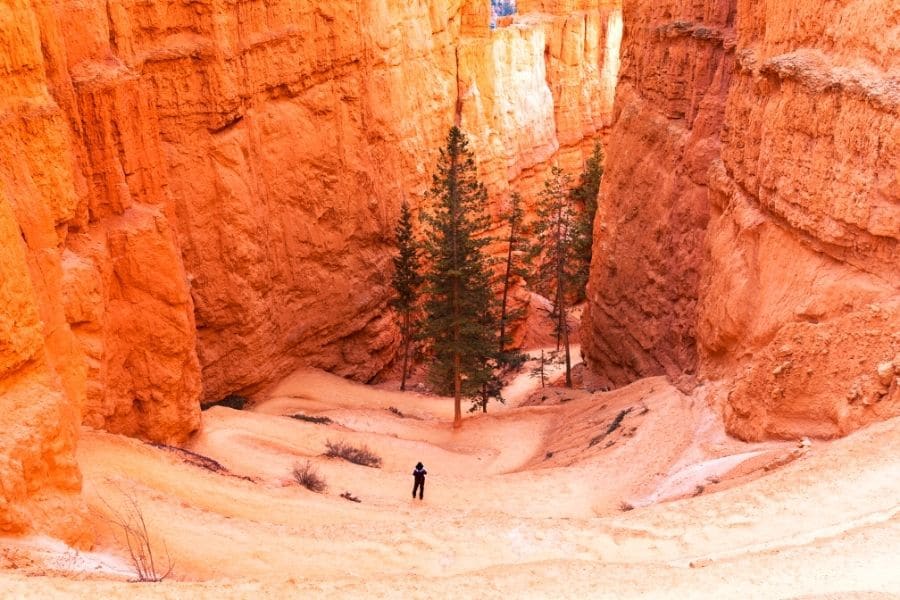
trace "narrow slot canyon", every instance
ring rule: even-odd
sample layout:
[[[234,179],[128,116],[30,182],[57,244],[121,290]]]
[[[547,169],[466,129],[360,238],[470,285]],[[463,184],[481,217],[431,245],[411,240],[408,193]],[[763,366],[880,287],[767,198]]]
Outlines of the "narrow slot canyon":
[[[526,597],[889,597],[900,592],[900,123],[900,7],[887,0],[785,3],[774,0],[197,0],[9,0],[0,7],[0,591],[4,597]],[[468,141],[474,175],[483,187],[481,239],[491,296],[509,313],[479,393],[463,394],[463,420],[455,419],[453,389],[438,385],[441,336],[418,331],[409,351],[397,291],[399,226],[407,206],[423,270],[417,320],[434,314],[435,244],[444,162],[455,125]],[[562,173],[574,220],[597,205],[585,232],[572,225],[580,268],[571,291],[553,297],[541,266],[553,252],[539,246],[555,179]],[[409,498],[417,461],[426,468],[424,499]],[[563,328],[571,348],[571,374],[563,361]],[[601,148],[596,188],[585,183]],[[517,242],[510,214],[522,209]]]

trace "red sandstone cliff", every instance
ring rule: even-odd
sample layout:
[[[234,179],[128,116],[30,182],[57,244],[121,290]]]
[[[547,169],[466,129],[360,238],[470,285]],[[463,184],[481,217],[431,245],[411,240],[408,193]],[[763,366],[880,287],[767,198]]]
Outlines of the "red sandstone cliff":
[[[695,333],[699,279],[703,261],[702,246],[709,213],[707,172],[710,161],[718,154],[725,99],[733,70],[733,13],[726,2],[695,9],[695,3],[626,2],[623,8],[626,18],[621,70],[599,211],[595,226],[595,248],[583,334],[589,365],[615,385],[646,375],[694,373],[697,363]]]
[[[889,3],[859,0],[836,7],[815,2],[727,1],[650,3],[626,0],[623,63],[599,218],[595,224],[595,255],[584,327],[584,351],[593,370],[616,385],[641,376],[664,373],[678,379],[684,372],[715,383],[731,433],[747,438],[842,435],[867,422],[900,413],[900,251],[900,89],[898,85],[900,12]]]
[[[618,57],[605,43],[621,21],[614,2],[591,2],[519,17],[494,33],[488,27],[487,1],[434,3],[269,0],[258,2],[93,2],[13,0],[0,9],[0,386],[4,416],[0,433],[0,531],[46,530],[70,540],[87,540],[79,520],[79,476],[73,453],[79,424],[170,443],[182,441],[200,426],[199,401],[264,384],[300,363],[363,379],[378,373],[393,356],[398,337],[387,307],[392,228],[401,199],[420,199],[447,129],[458,117],[473,139],[483,176],[498,202],[512,186],[525,190],[538,186],[550,160],[579,166],[591,139],[609,119]]]

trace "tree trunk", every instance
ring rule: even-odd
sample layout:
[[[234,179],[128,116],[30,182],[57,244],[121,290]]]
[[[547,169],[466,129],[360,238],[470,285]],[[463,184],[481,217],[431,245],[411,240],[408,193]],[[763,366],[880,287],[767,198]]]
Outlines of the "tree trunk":
[[[514,224],[511,224],[506,268],[501,306],[500,325],[500,334],[499,347],[501,356],[505,345],[505,328],[507,312],[507,305],[510,280],[512,263],[513,245],[515,230]]]
[[[460,428],[462,423],[461,404],[461,372],[460,355],[457,351],[454,355],[454,419],[453,428],[455,429]]]
[[[562,210],[560,210],[558,218],[556,270],[557,282],[557,298],[558,324],[558,336],[562,336],[565,352],[566,374],[565,381],[568,388],[572,388],[570,353],[568,330],[566,315],[564,287],[565,272],[564,267],[565,254],[563,248]],[[559,341],[556,347],[559,348]]]
[[[408,367],[408,356],[411,336],[410,333],[410,315],[408,311],[404,315],[403,334],[404,338],[403,343],[403,359],[400,391],[405,391],[405,384],[407,379]]]
[[[557,302],[559,315],[558,326],[562,339],[565,352],[566,376],[566,387],[572,388],[570,352],[568,329],[564,300],[563,289],[561,283],[558,285]]]
[[[560,352],[559,351],[561,347],[561,331],[559,327],[559,323],[558,321],[555,334],[556,338],[556,352]],[[558,315],[557,318],[558,320]]]
[[[570,346],[569,341],[568,328],[564,313],[564,326],[563,333],[565,352],[566,378],[566,387],[571,388],[573,387],[571,372]]]
[[[459,201],[457,187],[457,153],[451,153],[450,173],[448,179],[448,193],[450,197],[449,207],[451,212],[450,216],[453,227],[451,243],[452,247],[452,261],[454,269],[459,269],[460,260],[458,243],[459,219]],[[453,354],[454,368],[454,419],[453,428],[458,429],[462,426],[461,403],[461,358],[459,350],[459,326],[454,324],[452,333],[454,346]],[[451,311],[455,323],[458,318],[459,310],[460,283],[458,274],[454,274],[451,292]]]
[[[545,376],[544,372],[545,358],[544,351],[542,348],[541,352],[540,365],[540,371],[541,387],[544,388],[545,386]]]

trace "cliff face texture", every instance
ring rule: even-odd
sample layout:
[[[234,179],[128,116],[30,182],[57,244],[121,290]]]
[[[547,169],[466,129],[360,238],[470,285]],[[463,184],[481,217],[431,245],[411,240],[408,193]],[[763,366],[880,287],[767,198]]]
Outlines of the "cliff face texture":
[[[0,7],[0,389],[3,411],[0,433],[0,532],[41,530],[84,543],[77,498],[80,482],[73,452],[80,424],[167,443],[179,443],[200,426],[199,402],[263,385],[301,363],[365,380],[379,372],[392,358],[399,339],[387,306],[393,226],[401,199],[419,203],[448,128],[456,121],[472,136],[483,176],[499,204],[511,188],[533,189],[552,160],[580,167],[584,151],[611,116],[621,18],[616,2],[587,2],[536,8],[491,32],[487,0],[446,2],[247,0],[228,2],[13,0]]]
[[[588,361],[607,383],[619,384],[644,375],[664,373],[677,378],[684,372],[715,383],[731,433],[747,438],[843,435],[865,423],[900,413],[900,251],[900,88],[898,83],[900,11],[888,3],[861,0],[836,6],[813,2],[729,1],[645,3],[626,0],[622,79],[617,95],[606,180],[601,195],[601,215],[595,224],[595,254],[584,335]]]
[[[845,434],[864,423],[900,413],[900,138],[900,8],[895,4],[860,0],[832,8],[813,2],[789,6],[771,1],[739,4],[737,74],[728,98],[721,161],[713,165],[710,197],[713,207],[708,242],[711,261],[702,289],[700,324],[701,353],[709,374],[734,373],[737,381],[728,398],[726,416],[730,428],[745,437]]]
[[[622,384],[645,375],[694,373],[697,367],[696,328],[698,290],[703,262],[703,242],[709,214],[707,183],[709,163],[718,155],[725,102],[733,71],[733,9],[726,3],[673,2],[657,3],[632,1],[623,6],[626,21],[614,127],[610,133],[604,181],[595,229],[595,251],[583,337],[590,366],[610,384]]]

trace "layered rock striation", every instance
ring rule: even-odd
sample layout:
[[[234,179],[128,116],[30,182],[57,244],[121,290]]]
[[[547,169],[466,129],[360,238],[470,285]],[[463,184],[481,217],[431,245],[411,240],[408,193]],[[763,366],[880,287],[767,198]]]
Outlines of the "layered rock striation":
[[[725,102],[733,70],[733,12],[726,2],[698,9],[693,4],[632,2],[625,4],[626,34],[622,49],[622,65],[599,210],[595,225],[595,246],[583,336],[589,365],[605,379],[602,383],[618,385],[648,375],[693,373],[697,370],[696,333],[698,287],[704,259],[702,249],[709,212],[707,172],[711,160],[718,155]]]
[[[900,58],[898,12],[887,3],[860,0],[837,7],[814,2],[728,1],[650,3],[626,0],[623,63],[599,218],[595,224],[595,251],[583,337],[586,359],[605,384],[620,384],[649,374],[666,374],[688,385],[697,380],[715,382],[730,432],[745,438],[843,435],[865,423],[900,413],[900,184]]]
[[[510,189],[534,190],[551,161],[580,167],[586,149],[610,118],[618,56],[606,37],[621,30],[616,2],[591,2],[559,10],[523,13],[492,32],[487,1],[413,2],[278,0],[229,2],[80,2],[64,0],[13,0],[0,7],[0,379],[4,412],[0,438],[0,533],[48,529],[69,540],[85,540],[77,500],[80,481],[73,455],[79,424],[166,443],[180,443],[200,426],[199,401],[255,389],[302,363],[366,381],[392,360],[399,338],[387,305],[393,227],[401,200],[420,204],[447,129],[457,121],[470,134],[497,211]]]

